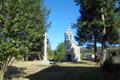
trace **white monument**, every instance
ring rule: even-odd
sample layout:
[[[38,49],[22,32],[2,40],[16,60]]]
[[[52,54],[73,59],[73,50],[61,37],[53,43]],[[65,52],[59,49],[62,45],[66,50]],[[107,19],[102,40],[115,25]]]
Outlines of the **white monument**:
[[[42,64],[47,65],[51,64],[50,63],[47,57],[48,56],[47,49],[47,33],[45,31],[44,38],[44,54]]]
[[[72,35],[72,31],[70,27],[68,27],[68,29],[65,33],[65,61],[68,61],[77,62],[81,60],[80,55],[80,47],[75,44],[74,45],[72,38],[73,40]]]

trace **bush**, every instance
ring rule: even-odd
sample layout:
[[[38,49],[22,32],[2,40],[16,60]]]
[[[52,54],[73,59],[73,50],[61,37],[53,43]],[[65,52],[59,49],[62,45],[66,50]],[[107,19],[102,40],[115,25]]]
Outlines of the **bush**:
[[[65,50],[65,46],[63,42],[59,44],[58,45],[55,51],[54,52],[54,59],[53,57],[54,61],[63,61],[64,60]]]
[[[119,72],[120,70],[120,50],[119,49],[115,49],[110,51],[109,51],[106,61],[104,62],[102,66],[102,70],[112,72]]]
[[[102,68],[103,71],[114,72],[119,72],[120,70],[120,64],[116,64],[111,62],[110,60],[106,60],[103,65]]]

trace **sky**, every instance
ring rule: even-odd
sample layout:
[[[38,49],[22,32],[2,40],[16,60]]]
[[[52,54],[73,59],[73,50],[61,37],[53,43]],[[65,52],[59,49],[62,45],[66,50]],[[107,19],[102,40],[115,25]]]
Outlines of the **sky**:
[[[50,12],[49,16],[48,21],[51,21],[52,23],[49,29],[48,30],[48,38],[50,41],[51,46],[53,50],[55,50],[59,43],[64,42],[64,33],[67,29],[68,27],[72,25],[72,24],[76,22],[76,21],[79,16],[79,7],[75,5],[74,0],[44,0],[44,4]],[[75,30],[73,30],[74,35],[75,34]]]

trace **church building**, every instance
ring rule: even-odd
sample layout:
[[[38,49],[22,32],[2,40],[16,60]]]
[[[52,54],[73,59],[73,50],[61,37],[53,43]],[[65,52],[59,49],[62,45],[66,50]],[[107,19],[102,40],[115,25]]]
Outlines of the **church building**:
[[[64,33],[65,37],[65,57],[64,55],[65,61],[79,62],[81,60],[80,55],[80,47],[73,43],[72,36],[73,38],[72,33],[72,32],[71,28],[67,28],[69,29]]]

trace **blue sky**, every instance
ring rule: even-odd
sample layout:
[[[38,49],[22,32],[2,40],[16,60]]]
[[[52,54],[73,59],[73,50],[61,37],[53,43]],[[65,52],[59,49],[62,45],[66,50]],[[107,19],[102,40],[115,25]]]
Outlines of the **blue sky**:
[[[51,26],[48,31],[48,37],[50,41],[52,49],[55,49],[58,44],[64,41],[64,33],[67,29],[67,27],[71,25],[71,24],[76,22],[76,20],[79,16],[79,7],[75,5],[74,0],[44,0],[44,3],[48,10],[49,9],[50,11],[49,18],[48,20],[52,22]],[[74,33],[75,35],[75,31],[74,29]]]

